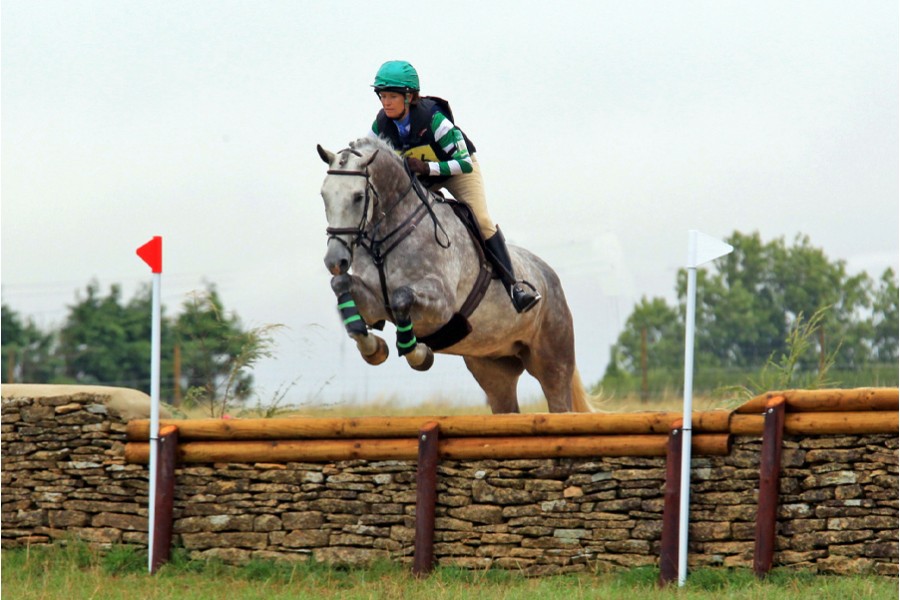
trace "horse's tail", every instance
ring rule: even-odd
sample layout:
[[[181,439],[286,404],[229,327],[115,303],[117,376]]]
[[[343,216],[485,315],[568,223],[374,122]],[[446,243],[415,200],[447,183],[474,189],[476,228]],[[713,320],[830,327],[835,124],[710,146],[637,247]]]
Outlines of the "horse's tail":
[[[594,412],[594,408],[590,404],[591,397],[584,388],[578,369],[575,368],[572,379],[572,411],[590,413]]]

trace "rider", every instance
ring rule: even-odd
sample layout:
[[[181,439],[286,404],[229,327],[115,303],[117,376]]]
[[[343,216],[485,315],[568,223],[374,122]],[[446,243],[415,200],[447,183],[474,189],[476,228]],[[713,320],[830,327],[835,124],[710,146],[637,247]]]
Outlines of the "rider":
[[[521,313],[533,308],[542,297],[530,283],[516,281],[510,256],[503,235],[488,214],[481,171],[475,156],[475,147],[460,129],[453,124],[449,105],[439,98],[421,97],[418,74],[412,65],[405,61],[390,61],[383,64],[376,74],[373,86],[382,106],[368,134],[373,137],[381,136],[406,158],[410,171],[418,175],[430,190],[445,189],[472,209],[488,249],[488,256],[497,268],[501,280],[507,289],[515,309]]]

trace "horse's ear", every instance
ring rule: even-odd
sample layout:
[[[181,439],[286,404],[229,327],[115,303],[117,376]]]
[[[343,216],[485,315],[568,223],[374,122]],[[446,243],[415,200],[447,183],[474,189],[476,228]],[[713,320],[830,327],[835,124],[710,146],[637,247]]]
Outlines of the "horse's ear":
[[[317,145],[317,151],[319,155],[324,162],[329,165],[333,162],[335,158],[335,154],[325,149],[321,145]]]

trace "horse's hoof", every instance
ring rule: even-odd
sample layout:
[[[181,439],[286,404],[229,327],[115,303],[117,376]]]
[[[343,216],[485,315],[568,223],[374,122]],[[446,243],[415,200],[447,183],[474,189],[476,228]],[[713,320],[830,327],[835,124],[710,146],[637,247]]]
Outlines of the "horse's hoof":
[[[373,335],[376,342],[376,350],[372,353],[368,355],[363,355],[363,359],[369,364],[374,365],[380,365],[389,357],[389,348],[386,342],[382,338]]]
[[[434,362],[434,354],[432,350],[427,346],[423,344],[419,344],[418,347],[423,349],[424,347],[425,355],[422,361],[417,364],[410,363],[410,366],[414,369],[418,371],[427,371],[433,366]]]

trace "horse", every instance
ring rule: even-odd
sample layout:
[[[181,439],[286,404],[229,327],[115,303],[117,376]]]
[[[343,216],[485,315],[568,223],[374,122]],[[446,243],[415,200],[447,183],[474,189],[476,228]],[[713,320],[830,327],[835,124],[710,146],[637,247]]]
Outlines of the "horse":
[[[423,371],[432,366],[435,352],[460,356],[484,392],[493,413],[518,413],[517,382],[525,370],[539,381],[551,412],[593,412],[575,364],[573,319],[557,274],[543,260],[523,248],[509,245],[515,273],[535,285],[544,299],[530,311],[518,314],[501,282],[491,276],[491,268],[479,244],[451,206],[453,200],[428,192],[406,166],[405,161],[381,138],[363,137],[336,153],[317,146],[318,155],[329,167],[321,189],[327,221],[327,248],[324,260],[348,335],[354,340],[364,361],[377,366],[389,357],[387,342],[374,332],[390,322],[396,326],[396,347],[412,368]]]

